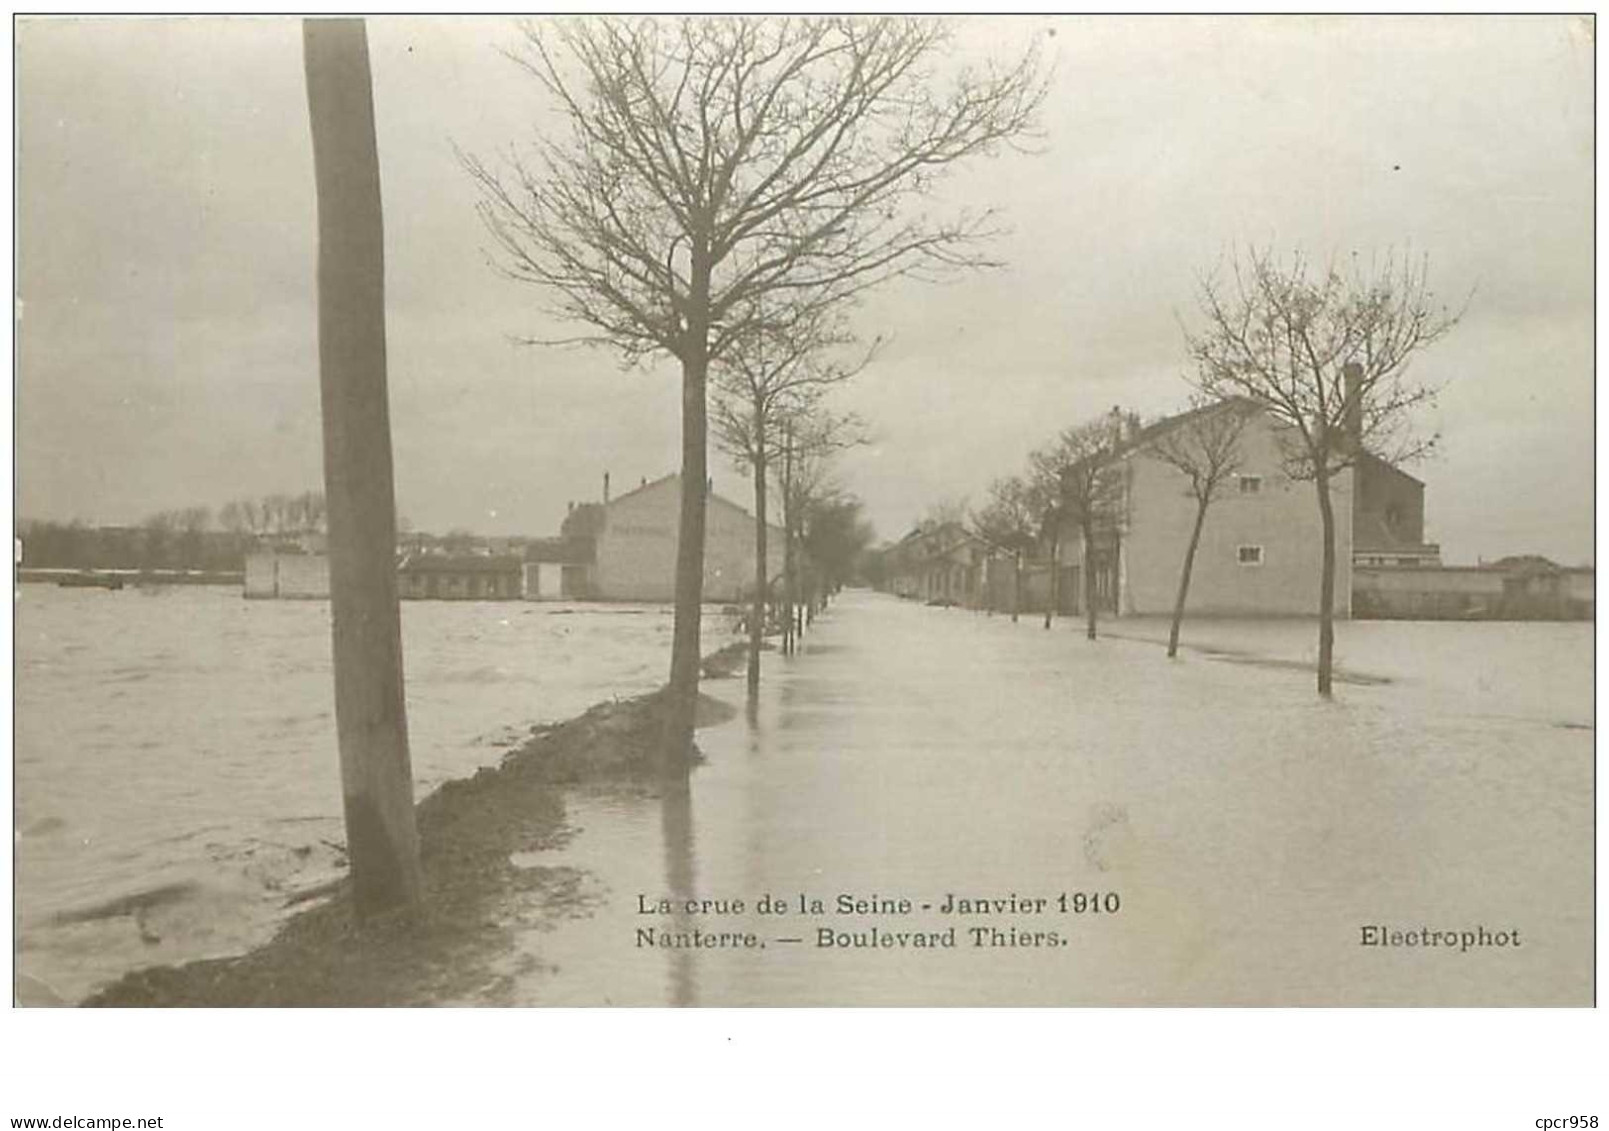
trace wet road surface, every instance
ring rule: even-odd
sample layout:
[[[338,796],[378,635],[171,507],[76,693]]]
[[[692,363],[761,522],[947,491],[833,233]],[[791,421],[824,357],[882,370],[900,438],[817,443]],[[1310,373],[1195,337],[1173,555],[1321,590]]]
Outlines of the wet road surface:
[[[587,869],[591,914],[526,938],[497,1001],[554,1004],[810,1005],[893,1004],[1588,1004],[1591,993],[1591,625],[1342,625],[1341,657],[1391,669],[1319,701],[1307,672],[1254,632],[1233,656],[1189,652],[1173,663],[1145,639],[1083,640],[1081,626],[933,608],[850,590],[817,623],[794,658],[767,653],[761,698],[746,713],[742,678],[705,684],[737,713],[698,736],[708,762],[658,798],[591,792],[569,800],[575,840],[540,864]],[[1500,664],[1506,650],[1528,658],[1507,684],[1448,664]],[[1419,944],[1362,946],[1366,928],[1416,933]]]

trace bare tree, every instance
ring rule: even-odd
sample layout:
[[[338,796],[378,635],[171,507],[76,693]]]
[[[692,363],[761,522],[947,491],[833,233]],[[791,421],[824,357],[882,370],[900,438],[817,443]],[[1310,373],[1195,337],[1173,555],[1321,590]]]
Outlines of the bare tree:
[[[1055,590],[1056,547],[1062,525],[1070,523],[1078,527],[1084,552],[1081,568],[1087,639],[1097,639],[1097,623],[1095,554],[1099,535],[1117,536],[1125,483],[1121,468],[1112,459],[1121,441],[1122,416],[1116,413],[1117,419],[1103,417],[1064,429],[1051,445],[1031,455],[1030,460],[1042,483],[1053,476],[1059,488],[1055,510],[1055,532],[1052,543],[1053,597]]]
[[[180,514],[174,511],[162,511],[149,516],[142,522],[143,536],[141,544],[140,563],[144,568],[156,569],[169,565],[174,536],[180,530]]]
[[[315,491],[307,491],[294,498],[293,507],[295,518],[295,528],[300,532],[308,534],[324,533],[326,526],[326,505],[324,493]]]
[[[1030,452],[1028,473],[1023,481],[1025,505],[1035,517],[1038,527],[1040,544],[1045,547],[1048,566],[1046,604],[1043,626],[1047,631],[1051,628],[1059,603],[1059,534],[1062,518],[1060,473],[1063,461],[1056,455],[1053,445]]]
[[[824,588],[818,596],[818,607],[825,607],[829,597],[839,591],[855,572],[859,560],[875,539],[875,531],[871,523],[862,517],[864,502],[852,494],[837,488],[822,491],[810,501],[804,521],[804,544],[807,553],[820,572]]]
[[[827,352],[848,345],[852,340],[842,326],[812,319],[781,331],[757,334],[735,345],[714,368],[716,394],[711,423],[718,447],[734,458],[753,481],[755,512],[755,574],[749,621],[748,691],[757,694],[760,678],[760,656],[769,588],[768,491],[771,464],[784,420],[798,419],[823,393],[860,372],[875,353],[876,345],[855,363],[835,363]]]
[[[923,532],[928,532],[948,526],[966,526],[970,513],[966,497],[943,498],[929,505],[917,521],[916,528]]]
[[[212,524],[212,511],[204,506],[192,506],[179,511],[176,516],[176,526],[181,532],[181,551],[180,556],[182,567],[189,569],[199,569],[204,567],[205,547],[205,534]]]
[[[266,524],[273,534],[282,535],[293,532],[299,528],[296,497],[283,493],[268,495],[262,502],[266,516]]]
[[[225,504],[218,512],[217,521],[221,528],[230,533],[260,537],[271,534],[323,533],[327,526],[327,509],[324,492],[309,490],[297,495],[277,493],[254,499],[235,500]],[[202,523],[203,529],[210,519]]]
[[[741,341],[839,308],[886,281],[989,264],[979,248],[997,230],[991,212],[940,218],[910,207],[948,167],[1028,136],[1046,88],[1035,51],[1007,67],[961,68],[944,90],[930,68],[950,38],[944,24],[905,18],[589,19],[525,27],[524,44],[511,55],[553,99],[568,125],[567,137],[539,141],[528,155],[510,151],[499,170],[467,155],[463,161],[481,190],[480,212],[507,275],[543,288],[557,317],[589,328],[566,342],[609,346],[630,362],[664,352],[680,362],[682,377],[682,496],[667,736],[671,760],[686,761],[697,692],[705,512],[708,371]]]
[[[1013,583],[1011,613],[1013,623],[1018,622],[1021,604],[1022,559],[1024,554],[1032,549],[1037,540],[1040,516],[1035,509],[1032,493],[1026,481],[1019,477],[1004,477],[990,483],[986,505],[971,514],[971,528],[986,542],[1013,556]]]
[[[249,529],[250,524],[246,513],[245,504],[239,501],[229,501],[218,511],[218,521],[222,529],[232,534],[245,534]]]
[[[1161,434],[1150,445],[1152,453],[1186,477],[1186,495],[1196,503],[1195,517],[1182,565],[1167,649],[1168,657],[1175,658],[1195,557],[1208,510],[1242,466],[1241,436],[1250,413],[1257,410],[1255,405],[1239,399],[1224,402],[1197,404],[1192,411]]]
[[[244,533],[255,539],[267,532],[267,510],[257,499],[243,499],[236,504]]]
[[[1187,338],[1202,390],[1212,396],[1245,395],[1286,427],[1279,432],[1287,475],[1314,481],[1322,528],[1318,692],[1328,697],[1332,687],[1336,550],[1331,483],[1366,450],[1395,464],[1428,454],[1437,437],[1414,432],[1412,414],[1435,399],[1436,388],[1408,379],[1406,371],[1413,356],[1451,331],[1461,316],[1437,302],[1428,285],[1428,261],[1390,254],[1366,264],[1354,256],[1347,268],[1316,268],[1299,252],[1280,262],[1271,251],[1254,249],[1233,259],[1228,282],[1209,275],[1200,284],[1200,306],[1207,326]]]
[[[800,550],[804,519],[813,501],[839,493],[829,478],[831,460],[840,452],[869,441],[865,423],[854,413],[834,413],[814,399],[798,404],[796,412],[783,418],[777,483],[783,504],[784,557],[783,614],[783,653],[792,653],[803,628],[805,588]]]

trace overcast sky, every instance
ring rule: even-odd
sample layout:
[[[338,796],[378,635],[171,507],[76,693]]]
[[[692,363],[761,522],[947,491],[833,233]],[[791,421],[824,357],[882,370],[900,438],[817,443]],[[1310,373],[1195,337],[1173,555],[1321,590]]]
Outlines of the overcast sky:
[[[1318,258],[1407,247],[1430,258],[1432,285],[1454,305],[1474,290],[1463,324],[1415,363],[1414,374],[1445,389],[1421,425],[1443,435],[1440,455],[1409,470],[1427,482],[1427,533],[1451,563],[1532,551],[1571,563],[1592,560],[1592,42],[1589,20],[1565,18],[1151,18],[963,20],[965,50],[1011,52],[1040,35],[1057,66],[1039,155],[1005,155],[956,175],[946,195],[1002,207],[1013,230],[997,249],[1010,267],[937,286],[897,282],[858,312],[858,328],[893,344],[841,400],[872,422],[877,443],[845,459],[841,473],[885,538],[898,537],[931,502],[982,495],[1060,427],[1119,404],[1150,416],[1180,407],[1188,394],[1181,322],[1192,323],[1194,278],[1238,244],[1301,248]],[[22,20],[17,31],[19,322],[17,471],[20,515],[124,524],[157,510],[320,485],[312,168],[298,24],[293,20]],[[422,530],[553,534],[569,501],[598,498],[605,469],[621,489],[676,468],[679,388],[671,364],[623,373],[606,354],[514,346],[511,336],[544,332],[533,292],[488,270],[472,191],[451,146],[488,156],[545,124],[542,94],[497,50],[516,41],[508,20],[369,20],[387,236],[389,362],[400,511]],[[749,485],[716,458],[717,490],[746,504]]]

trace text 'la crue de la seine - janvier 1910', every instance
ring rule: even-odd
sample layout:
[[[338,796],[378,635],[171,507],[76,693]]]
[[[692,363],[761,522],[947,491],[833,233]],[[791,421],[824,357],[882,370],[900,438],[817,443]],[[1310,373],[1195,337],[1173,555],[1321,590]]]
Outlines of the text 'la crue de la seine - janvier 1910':
[[[635,945],[639,948],[692,949],[764,949],[773,944],[831,949],[946,950],[973,948],[1063,948],[1072,943],[1068,920],[1113,916],[1121,913],[1122,899],[1116,891],[1087,890],[1038,895],[1011,893],[1003,895],[946,893],[929,898],[842,893],[826,896],[766,893],[755,897],[711,898],[636,895]],[[741,925],[729,922],[738,916],[751,920]],[[661,917],[659,922],[645,924],[642,917]]]

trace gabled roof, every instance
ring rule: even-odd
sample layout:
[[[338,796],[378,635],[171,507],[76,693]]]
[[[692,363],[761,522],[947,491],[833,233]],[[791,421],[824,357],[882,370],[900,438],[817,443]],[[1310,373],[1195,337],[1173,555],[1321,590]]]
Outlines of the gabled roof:
[[[594,540],[591,536],[579,537],[561,537],[532,539],[525,546],[524,561],[531,563],[553,563],[578,565],[590,563],[594,556]]]
[[[638,487],[630,490],[609,500],[603,504],[606,508],[611,507],[632,497],[646,492],[660,485],[680,478],[679,473],[673,472],[642,484]]]
[[[654,488],[674,482],[679,484],[681,477],[680,472],[673,472],[642,485],[613,499],[605,505],[605,511],[634,496],[642,494]],[[744,507],[710,490],[707,494],[707,499],[731,509],[752,520],[754,516]],[[779,534],[783,533],[780,528],[768,522],[767,527]]]
[[[990,542],[958,522],[951,521],[924,530],[920,527],[914,528],[894,546],[887,548],[893,550],[907,550],[926,540],[936,540],[937,548],[929,553],[939,554],[946,553],[960,545],[970,542],[988,549],[997,549]]]
[[[1421,487],[1425,486],[1424,482],[1396,465],[1370,452],[1364,451],[1359,454],[1357,461],[1359,464],[1370,463],[1408,479]]]
[[[1510,571],[1529,572],[1555,572],[1561,569],[1558,564],[1543,556],[1532,554],[1510,555],[1492,562],[1484,563],[1484,568]]]
[[[1117,448],[1112,458],[1125,458],[1166,434],[1198,418],[1237,407],[1246,412],[1267,412],[1266,406],[1252,398],[1235,395],[1164,418],[1144,427]],[[1424,482],[1387,460],[1365,450],[1359,453],[1356,462],[1371,463],[1405,477],[1422,487]],[[1286,423],[1275,420],[1281,427],[1288,427]]]
[[[1064,482],[1068,474],[1096,462],[1103,464],[1128,457],[1143,449],[1161,437],[1193,420],[1238,407],[1243,411],[1262,411],[1264,407],[1249,398],[1234,396],[1196,407],[1153,422],[1113,446],[1106,447],[1062,467],[1060,473]]]
[[[1168,433],[1194,420],[1221,412],[1238,409],[1249,414],[1255,411],[1266,411],[1264,406],[1252,399],[1240,396],[1232,396],[1164,418],[1142,428],[1117,448],[1115,458],[1122,458],[1151,443]]]

